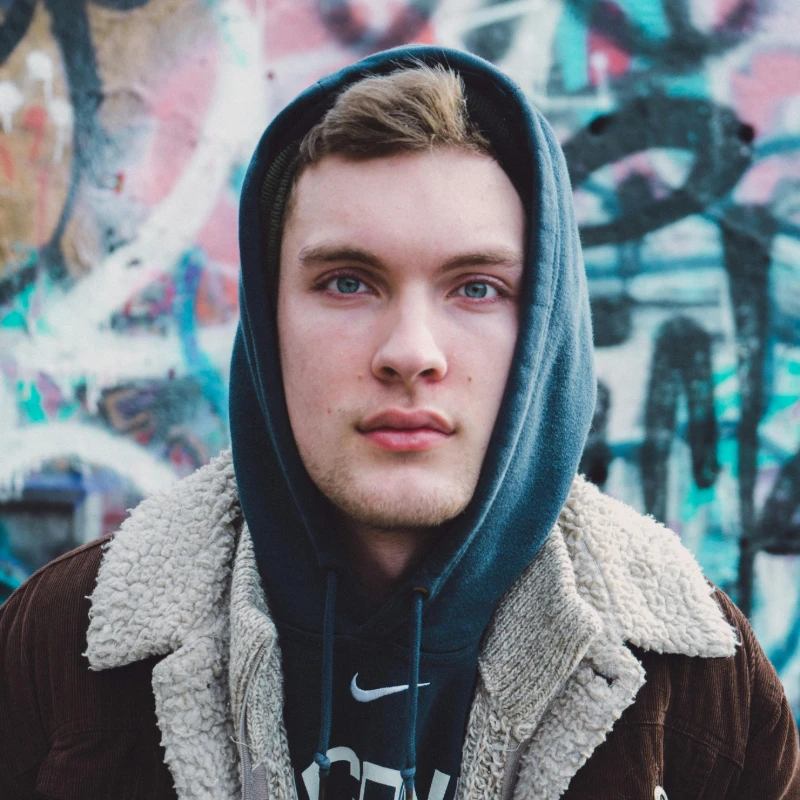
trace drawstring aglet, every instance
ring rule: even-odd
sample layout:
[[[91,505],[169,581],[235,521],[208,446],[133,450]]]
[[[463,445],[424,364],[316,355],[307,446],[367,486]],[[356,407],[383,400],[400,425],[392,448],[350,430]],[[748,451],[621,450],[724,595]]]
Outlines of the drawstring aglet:
[[[319,785],[318,800],[325,800],[329,773],[330,773],[331,761],[324,753],[317,753],[314,758],[315,763],[319,766]]]
[[[416,770],[415,767],[409,767],[399,771],[403,780],[404,796],[403,800],[414,800],[415,794],[415,784],[414,779]]]

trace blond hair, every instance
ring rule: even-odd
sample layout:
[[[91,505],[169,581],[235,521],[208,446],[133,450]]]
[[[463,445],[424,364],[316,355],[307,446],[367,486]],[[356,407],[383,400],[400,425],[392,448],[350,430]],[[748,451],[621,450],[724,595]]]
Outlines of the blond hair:
[[[338,155],[357,161],[403,153],[446,148],[492,155],[490,144],[471,122],[467,110],[465,88],[462,78],[452,70],[440,65],[430,66],[421,63],[413,67],[401,69],[388,75],[367,77],[354,84],[341,93],[323,119],[306,134],[300,145],[297,175],[307,166],[317,163],[327,155]]]

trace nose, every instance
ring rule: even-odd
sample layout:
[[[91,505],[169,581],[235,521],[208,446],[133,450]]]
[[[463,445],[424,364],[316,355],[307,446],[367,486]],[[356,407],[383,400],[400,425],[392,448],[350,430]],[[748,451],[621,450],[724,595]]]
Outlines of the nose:
[[[382,381],[399,382],[409,387],[421,380],[437,381],[442,379],[447,371],[447,358],[438,343],[430,322],[430,311],[423,300],[407,301],[395,310],[389,322],[389,327],[384,339],[374,354],[372,365],[373,374]]]

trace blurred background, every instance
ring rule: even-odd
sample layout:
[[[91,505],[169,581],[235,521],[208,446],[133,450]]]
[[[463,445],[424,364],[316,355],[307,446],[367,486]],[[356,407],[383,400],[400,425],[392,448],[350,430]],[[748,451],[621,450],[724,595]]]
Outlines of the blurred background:
[[[564,146],[571,172],[592,297],[600,396],[582,470],[606,491],[669,524],[695,554],[709,576],[747,611],[800,716],[800,212],[800,4],[795,0],[107,0],[0,0],[0,602],[36,568],[73,547],[114,530],[140,498],[191,472],[228,445],[227,404],[228,360],[237,318],[237,201],[248,159],[261,131],[285,103],[321,76],[378,49],[414,41],[468,49],[506,70],[548,117]]]

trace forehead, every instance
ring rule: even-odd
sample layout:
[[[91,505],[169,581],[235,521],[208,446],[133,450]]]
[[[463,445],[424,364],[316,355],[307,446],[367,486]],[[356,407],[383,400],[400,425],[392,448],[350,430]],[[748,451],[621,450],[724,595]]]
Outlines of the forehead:
[[[418,263],[435,262],[450,258],[460,250],[475,250],[490,247],[522,250],[525,225],[522,203],[510,180],[496,161],[486,155],[449,150],[434,150],[425,152],[359,161],[330,156],[305,170],[299,179],[284,236],[283,256],[293,261],[301,250],[333,243],[357,246],[374,252],[391,261],[393,256]]]

